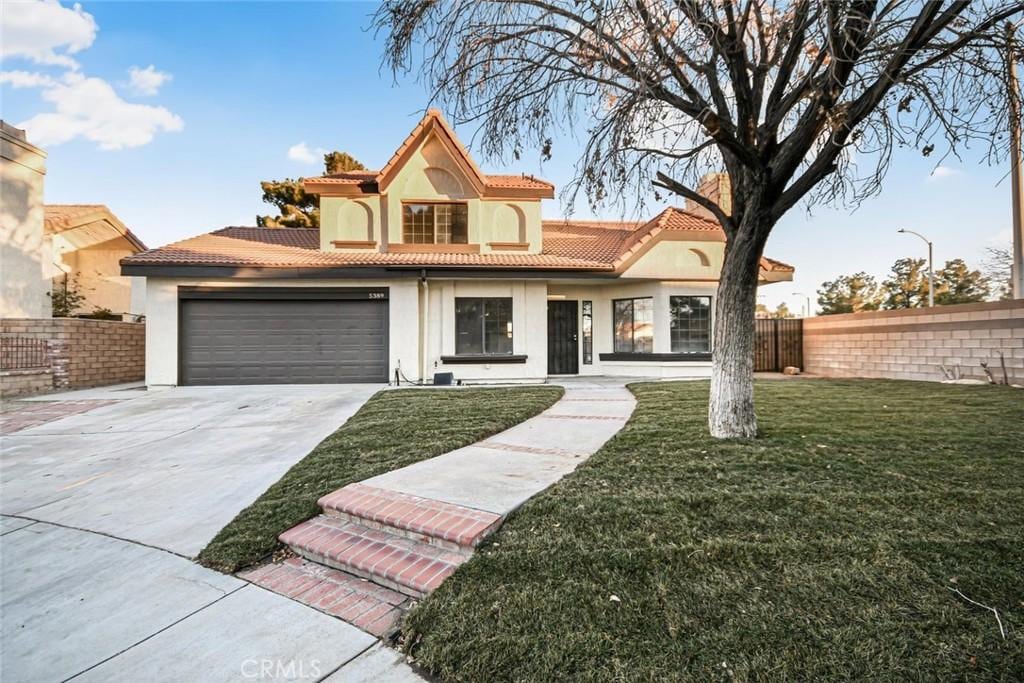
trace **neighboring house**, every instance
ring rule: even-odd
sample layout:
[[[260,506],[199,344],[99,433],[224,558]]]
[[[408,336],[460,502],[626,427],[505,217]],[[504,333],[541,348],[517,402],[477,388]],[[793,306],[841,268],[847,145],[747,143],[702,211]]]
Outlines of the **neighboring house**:
[[[708,376],[710,369],[714,293],[725,247],[721,226],[697,212],[669,207],[647,222],[541,220],[541,200],[555,196],[552,184],[529,176],[484,175],[439,113],[430,111],[380,171],[358,171],[305,180],[305,190],[320,195],[320,230],[230,227],[123,259],[122,274],[147,277],[147,384],[156,385],[333,382],[385,382],[398,374],[412,381],[451,371],[459,381],[537,380],[551,375]],[[764,258],[761,271],[762,283],[792,279],[793,267]],[[710,191],[722,191],[721,178],[711,178]]]
[[[2,286],[0,293],[0,318],[50,318],[51,305],[48,296],[50,289],[48,273],[50,254],[44,233],[43,198],[46,153],[28,142],[23,131],[0,121],[0,279]]]
[[[83,299],[75,312],[82,314],[91,314],[99,310],[109,311],[117,316],[138,317],[144,313],[144,280],[120,275],[120,260],[146,250],[146,246],[104,205],[59,205],[47,204],[45,208],[45,234],[49,241],[52,255],[52,291],[76,285]],[[133,301],[133,288],[137,290]]]

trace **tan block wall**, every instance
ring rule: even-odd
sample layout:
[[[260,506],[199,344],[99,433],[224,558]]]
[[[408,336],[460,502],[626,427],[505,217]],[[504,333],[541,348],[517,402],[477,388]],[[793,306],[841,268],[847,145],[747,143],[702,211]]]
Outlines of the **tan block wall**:
[[[54,389],[76,389],[143,380],[145,372],[145,323],[92,320],[69,318],[48,319],[0,319],[0,335],[47,339]]]
[[[53,382],[52,371],[48,368],[43,369],[35,368],[33,369],[11,370],[0,370],[0,398],[8,399],[23,396],[30,396],[48,392],[53,389]]]
[[[979,362],[986,361],[998,382],[1003,377],[998,354],[1002,353],[1011,382],[1024,384],[1024,300],[936,307],[931,309],[916,309],[821,316],[804,320],[804,368],[806,372],[826,376],[880,378],[940,381],[944,378],[939,366],[944,365],[950,369],[959,364],[962,377],[986,379]]]

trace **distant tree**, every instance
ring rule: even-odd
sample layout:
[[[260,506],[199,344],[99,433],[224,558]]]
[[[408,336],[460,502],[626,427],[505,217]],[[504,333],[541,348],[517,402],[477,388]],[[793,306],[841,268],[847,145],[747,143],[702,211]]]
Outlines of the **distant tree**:
[[[928,301],[928,273],[925,259],[901,258],[892,266],[889,277],[882,284],[882,307],[886,309],[896,309],[922,307],[926,306]]]
[[[982,265],[993,289],[993,293],[998,300],[1008,300],[1012,298],[1012,254],[1009,247],[988,247]]]
[[[757,303],[755,309],[755,318],[768,318],[772,317],[772,313],[765,304]]]
[[[991,295],[991,287],[988,279],[980,270],[970,270],[962,259],[955,259],[946,262],[945,266],[935,274],[935,304],[941,305],[984,302]]]
[[[584,191],[593,204],[633,201],[638,187],[653,186],[696,203],[716,216],[727,239],[717,291],[708,420],[713,437],[756,437],[753,382],[754,314],[762,251],[775,225],[796,205],[855,203],[879,191],[894,148],[913,148],[928,156],[977,145],[998,161],[1007,151],[1007,99],[1019,100],[1005,85],[1003,21],[1022,13],[1021,0],[828,0],[637,0],[518,0],[457,2],[390,0],[377,4],[373,24],[384,36],[385,63],[394,72],[416,71],[437,104],[457,122],[474,121],[484,154],[517,156],[529,146],[550,157],[553,136],[568,129],[584,146],[572,187]],[[725,168],[731,187],[716,200],[697,191],[706,172]]]
[[[877,310],[881,304],[881,295],[876,279],[864,272],[858,272],[851,275],[843,275],[831,281],[824,282],[818,292],[818,301],[821,315],[848,313],[863,311]]]
[[[262,181],[263,201],[277,207],[279,216],[257,216],[257,225],[263,227],[298,228],[319,228],[319,203],[316,196],[307,194],[302,187],[303,178],[294,179]],[[365,166],[346,152],[334,151],[324,155],[325,173],[329,175],[354,170],[365,170]]]
[[[779,304],[775,311],[773,312],[771,317],[778,319],[784,319],[797,317],[790,311],[786,303],[783,302]]]

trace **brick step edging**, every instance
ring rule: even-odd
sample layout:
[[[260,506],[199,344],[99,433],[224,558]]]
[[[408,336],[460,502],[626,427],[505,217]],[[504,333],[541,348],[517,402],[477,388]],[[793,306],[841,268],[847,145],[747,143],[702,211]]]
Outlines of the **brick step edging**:
[[[358,483],[354,483],[321,498],[318,503],[326,514],[345,520],[352,521],[418,541],[455,550],[471,550],[501,525],[503,517],[498,514]]]
[[[468,552],[449,551],[355,523],[347,522],[322,515],[289,529],[278,538],[299,555],[313,562],[359,576],[385,587],[416,598],[425,597],[470,556]]]

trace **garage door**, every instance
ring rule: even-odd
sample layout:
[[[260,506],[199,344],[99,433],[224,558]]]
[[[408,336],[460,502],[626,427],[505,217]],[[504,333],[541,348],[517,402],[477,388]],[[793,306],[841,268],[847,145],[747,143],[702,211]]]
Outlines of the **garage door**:
[[[349,289],[298,290],[282,292],[278,289],[219,290],[182,288],[180,292],[180,382],[187,385],[386,382],[388,378],[388,311],[387,290]]]

